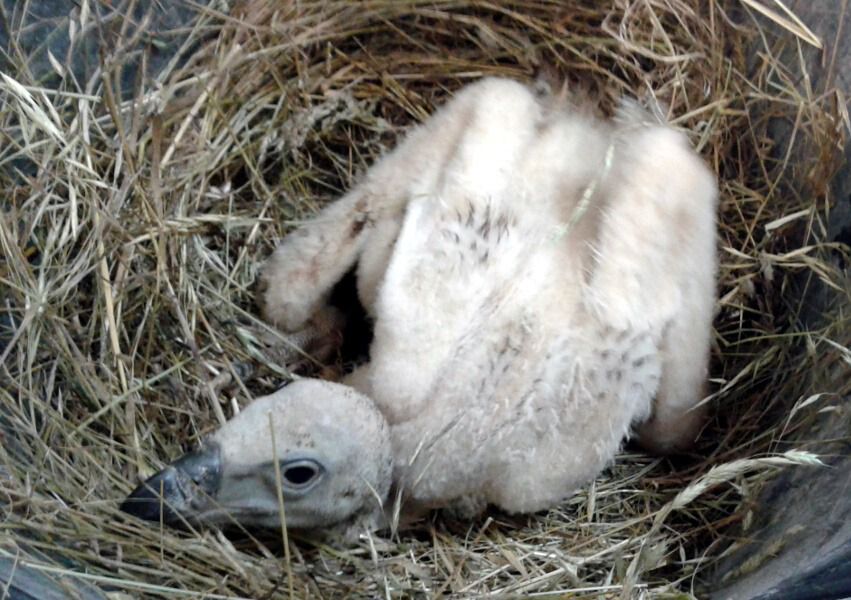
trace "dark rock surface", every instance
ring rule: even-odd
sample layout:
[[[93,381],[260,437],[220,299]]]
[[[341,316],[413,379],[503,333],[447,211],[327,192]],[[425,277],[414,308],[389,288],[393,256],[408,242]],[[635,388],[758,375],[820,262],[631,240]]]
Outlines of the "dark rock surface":
[[[147,52],[145,76],[152,77],[161,71],[176,54],[188,36],[187,24],[191,26],[199,10],[188,2],[133,2],[126,0],[86,3],[90,11],[84,29],[78,26],[82,3],[65,0],[41,0],[30,2],[15,0],[1,0],[0,11],[0,71],[21,74],[26,82],[57,88],[64,78],[72,78],[81,91],[94,79],[94,84],[105,59],[121,61],[121,97],[131,97],[139,74],[142,54]],[[58,64],[70,71],[61,76],[51,64],[48,51]],[[208,4],[202,1],[195,6]]]
[[[81,3],[67,0],[40,0],[29,2],[17,0],[0,0],[0,72],[10,73],[23,84],[90,93],[100,87],[103,70],[120,73],[116,95],[126,99],[133,96],[141,77],[154,78],[170,64],[178,64],[193,48],[184,46],[200,6],[208,4],[209,0],[194,2],[134,2],[127,0],[86,3],[90,10],[85,28],[78,27]],[[93,583],[74,573],[74,566],[57,557],[49,556],[17,539],[18,550],[30,557],[39,557],[41,565],[55,565],[49,570],[27,566],[25,557],[0,557],[0,597],[15,600],[57,600],[69,598],[84,600],[104,600],[108,597]],[[6,300],[0,292],[0,356],[4,351],[18,325],[6,309]],[[0,438],[7,452],[12,454],[21,451],[0,404]],[[32,173],[36,167],[20,158],[11,167],[21,173]],[[0,479],[9,474],[0,464]],[[50,55],[60,68],[53,66]],[[0,199],[0,210],[6,209]]]
[[[851,439],[851,397],[835,403],[839,410],[822,416],[806,434],[809,439],[823,440],[813,448],[830,467],[821,469],[805,468],[788,469],[776,477],[763,491],[753,509],[755,522],[742,536],[747,543],[727,559],[719,570],[717,585],[721,588],[712,596],[719,599],[790,600],[827,600],[851,597]]]
[[[825,399],[809,408],[814,414],[828,406],[834,407],[828,412],[814,416],[809,427],[795,437],[808,449],[820,455],[828,468],[792,468],[780,473],[763,491],[753,509],[754,523],[741,533],[740,547],[722,562],[712,586],[715,600],[824,600],[851,598],[851,397]],[[851,92],[851,10],[842,11],[841,2],[803,0],[791,3],[789,7],[825,42],[824,52],[804,46],[805,67],[811,88],[817,92],[837,85],[848,97]],[[828,236],[831,241],[851,244],[851,144],[847,144],[844,164],[829,186],[834,202],[828,223]],[[807,305],[802,316],[804,324],[816,329],[825,309],[847,299],[819,282],[809,284],[804,297]],[[847,365],[840,365],[835,372],[813,373],[813,388],[838,389],[837,383],[850,377]],[[802,86],[806,81],[799,63],[796,44],[790,43],[783,54],[785,65],[797,72]],[[787,123],[778,123],[775,132],[780,152],[786,151],[791,130]],[[849,277],[851,267],[837,254],[829,258]],[[765,24],[767,28],[782,37],[778,30]],[[763,49],[754,47],[754,57]],[[808,157],[797,155],[801,162]]]
[[[0,558],[0,587],[5,593],[4,597],[14,600],[65,600],[71,598],[82,600],[106,600],[107,596],[96,587],[73,575],[72,571],[67,571],[63,574],[45,572],[31,567],[11,558]]]

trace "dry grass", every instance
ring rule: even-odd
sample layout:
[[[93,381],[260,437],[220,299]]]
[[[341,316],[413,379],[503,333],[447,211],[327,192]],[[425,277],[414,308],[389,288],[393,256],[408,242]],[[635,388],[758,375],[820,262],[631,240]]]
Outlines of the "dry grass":
[[[756,1],[638,0],[503,3],[468,1],[271,2],[246,0],[229,15],[200,7],[186,46],[188,61],[122,95],[117,74],[146,38],[97,21],[88,10],[78,12],[75,30],[107,29],[101,73],[75,83],[59,56],[54,69],[67,73],[56,91],[42,87],[21,63],[0,80],[0,247],[0,308],[12,334],[0,352],[0,554],[60,574],[72,566],[104,589],[164,597],[397,597],[542,596],[578,598],[690,597],[750,515],[759,483],[783,465],[815,461],[795,439],[814,414],[849,393],[848,312],[839,303],[828,320],[808,319],[804,292],[822,282],[848,298],[848,286],[823,257],[839,250],[823,243],[830,200],[826,183],[836,168],[849,124],[842,94],[830,89],[811,89],[795,63],[816,39],[787,15],[772,13],[784,35],[772,35]],[[569,80],[607,107],[622,94],[659,97],[720,177],[722,267],[712,376],[717,414],[691,459],[672,461],[627,451],[597,481],[549,513],[520,518],[493,513],[471,524],[437,515],[414,531],[345,550],[294,542],[288,565],[277,541],[243,535],[232,541],[216,531],[179,532],[152,527],[117,512],[117,503],[136,482],[196,443],[251,395],[275,388],[287,372],[263,341],[271,335],[257,319],[250,292],[260,259],[298,222],[341,193],[404,130],[464,83],[491,73],[529,79],[542,69]],[[793,129],[793,145],[775,138],[777,123]],[[746,48],[756,44],[757,60],[746,66]]]

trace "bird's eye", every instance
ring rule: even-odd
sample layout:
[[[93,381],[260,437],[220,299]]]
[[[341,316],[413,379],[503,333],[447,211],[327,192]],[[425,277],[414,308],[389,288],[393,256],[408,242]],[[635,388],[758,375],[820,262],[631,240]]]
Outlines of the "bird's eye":
[[[321,472],[320,466],[313,461],[307,460],[301,460],[285,465],[282,472],[283,479],[288,487],[301,489],[307,487],[317,479]]]
[[[289,468],[285,471],[284,476],[289,483],[296,485],[303,485],[307,483],[316,476],[316,471],[312,468],[308,466],[297,466]]]

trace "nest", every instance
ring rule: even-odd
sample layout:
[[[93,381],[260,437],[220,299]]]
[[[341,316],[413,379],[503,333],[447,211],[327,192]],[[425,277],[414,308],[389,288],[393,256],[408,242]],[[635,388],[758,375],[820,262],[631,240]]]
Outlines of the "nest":
[[[245,0],[233,7],[189,5],[192,26],[153,32],[152,12],[137,11],[137,19],[105,19],[101,6],[83,1],[67,21],[72,37],[94,36],[102,46],[97,68],[81,77],[72,57],[50,54],[51,74],[34,77],[26,49],[12,42],[0,86],[0,190],[0,292],[0,557],[63,582],[74,595],[88,583],[121,597],[406,597],[565,594],[575,598],[692,597],[747,528],[761,483],[785,466],[819,462],[801,435],[816,414],[849,390],[848,286],[834,266],[843,248],[826,242],[830,188],[850,125],[841,94],[827,85],[814,92],[803,55],[822,42],[791,13],[770,11],[753,0],[636,0],[506,3],[466,1],[273,2]],[[437,513],[411,531],[366,539],[358,547],[343,549],[243,532],[229,537],[216,530],[177,531],[143,523],[118,512],[118,503],[136,483],[194,445],[252,397],[275,389],[289,376],[289,361],[270,351],[272,331],[256,316],[251,289],[261,261],[288,231],[339,195],[412,124],[423,120],[459,86],[486,75],[567,81],[607,113],[624,94],[663,106],[719,176],[721,267],[711,375],[713,418],[690,457],[653,458],[628,447],[598,479],[549,512],[521,517],[491,512],[471,523]],[[145,72],[160,47],[177,39],[176,52],[153,77]],[[3,14],[14,40],[29,25],[24,16]],[[811,289],[823,300],[813,309]]]

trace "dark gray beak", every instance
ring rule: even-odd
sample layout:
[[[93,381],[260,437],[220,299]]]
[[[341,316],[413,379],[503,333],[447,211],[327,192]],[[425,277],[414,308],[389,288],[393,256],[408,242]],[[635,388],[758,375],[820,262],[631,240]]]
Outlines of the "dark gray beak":
[[[220,451],[217,445],[211,444],[199,450],[185,455],[137,487],[124,501],[120,506],[121,510],[142,519],[152,521],[162,521],[168,524],[178,524],[186,520],[192,520],[193,514],[209,504],[215,497],[221,483],[222,467]]]

